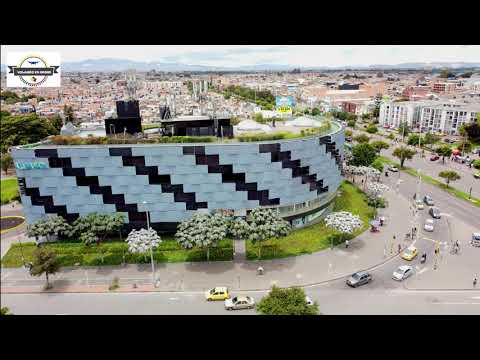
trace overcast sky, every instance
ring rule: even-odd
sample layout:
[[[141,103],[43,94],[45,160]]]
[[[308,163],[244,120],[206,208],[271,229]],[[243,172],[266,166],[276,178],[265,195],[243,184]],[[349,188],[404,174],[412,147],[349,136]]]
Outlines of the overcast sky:
[[[241,66],[261,64],[274,64],[308,66],[326,66],[367,65],[380,64],[391,65],[408,62],[480,62],[480,46],[476,45],[467,46],[463,45],[416,45],[412,46],[400,45],[391,46],[387,45],[288,45],[190,45],[150,45],[49,45],[41,46],[37,45],[7,46],[1,46],[1,63],[5,64],[7,51],[56,51],[60,52],[62,60],[66,62],[90,59],[109,58],[127,59],[138,61],[150,61],[171,62],[195,65],[226,66]]]

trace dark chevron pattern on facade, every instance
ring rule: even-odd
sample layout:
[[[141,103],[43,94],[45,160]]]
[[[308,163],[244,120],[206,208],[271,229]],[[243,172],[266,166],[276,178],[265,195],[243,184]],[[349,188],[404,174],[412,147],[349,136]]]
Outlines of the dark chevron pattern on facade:
[[[146,212],[138,212],[137,204],[126,204],[125,199],[123,194],[113,194],[111,186],[100,186],[98,176],[86,176],[85,169],[83,168],[72,168],[71,158],[60,158],[56,149],[40,149],[35,151],[35,157],[47,157],[50,168],[61,168],[64,176],[74,176],[78,186],[88,186],[91,194],[102,195],[104,204],[114,204],[117,212],[127,212],[130,220],[141,220],[146,222]],[[64,216],[68,221],[67,217],[74,218],[71,216]],[[63,213],[57,212],[56,213],[63,216]]]
[[[220,165],[219,155],[206,155],[204,146],[185,146],[183,149],[183,155],[194,155],[197,165],[208,165],[208,173],[218,173],[222,175],[222,183],[235,183],[236,187],[236,191],[247,191],[248,200],[258,200],[261,206],[278,205],[280,204],[280,198],[269,199],[269,190],[258,190],[258,184],[254,182],[250,183],[246,183],[246,177],[245,173],[233,173],[233,165],[230,164],[226,165]]]
[[[50,168],[62,168],[63,176],[76,176],[76,181],[78,186],[89,186],[90,192],[92,194],[102,195],[104,204],[114,204],[117,212],[127,212],[129,222],[123,225],[122,232],[127,233],[133,229],[137,229],[141,227],[145,227],[147,223],[147,213],[138,211],[137,204],[125,204],[124,194],[112,194],[112,190],[110,186],[100,186],[98,177],[94,176],[85,176],[85,169],[81,168],[73,168],[71,162],[71,158],[60,158],[56,149],[38,149],[34,151],[36,157],[47,157]],[[66,205],[57,206],[53,205],[53,196],[41,196],[38,188],[25,188],[25,195],[30,196],[32,205],[40,206],[44,206],[46,213],[56,214],[63,217],[70,223],[79,218],[79,213],[68,213]],[[178,224],[175,222],[152,222],[149,226],[160,232],[164,232],[168,233],[175,232]]]
[[[134,166],[136,171],[136,175],[148,175],[150,185],[161,185],[162,193],[173,193],[175,202],[186,202],[186,210],[196,210],[202,208],[207,208],[208,204],[205,202],[196,202],[195,196],[195,192],[187,193],[184,192],[182,184],[172,184],[170,175],[158,175],[158,166],[145,166],[145,156],[132,156],[131,148],[110,148],[109,150],[110,156],[122,156],[123,166]]]
[[[342,160],[340,154],[339,149],[336,149],[336,144],[332,140],[331,136],[325,136],[319,138],[319,144],[322,145],[326,145],[326,151],[331,154],[340,170],[342,170]]]
[[[281,147],[279,143],[273,144],[260,144],[259,149],[260,153],[270,153],[272,162],[282,162],[282,168],[288,168],[292,169],[292,178],[301,177],[302,184],[310,184],[310,191],[317,191],[317,194],[328,192],[328,186],[323,188],[323,179],[317,180],[317,174],[310,174],[309,170],[309,166],[301,166],[301,159],[291,160],[291,151],[281,151]]]

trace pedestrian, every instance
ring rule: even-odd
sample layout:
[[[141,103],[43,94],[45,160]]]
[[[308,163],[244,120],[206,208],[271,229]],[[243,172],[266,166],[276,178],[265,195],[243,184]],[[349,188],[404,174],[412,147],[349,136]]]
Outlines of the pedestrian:
[[[401,251],[401,246],[402,245],[398,244],[398,253],[402,252]]]
[[[346,240],[345,245],[347,249],[349,246],[349,240]]]
[[[393,240],[395,241],[396,240],[396,236],[394,234],[393,236]]]
[[[477,277],[475,277],[473,281],[473,287],[476,287],[477,281]]]

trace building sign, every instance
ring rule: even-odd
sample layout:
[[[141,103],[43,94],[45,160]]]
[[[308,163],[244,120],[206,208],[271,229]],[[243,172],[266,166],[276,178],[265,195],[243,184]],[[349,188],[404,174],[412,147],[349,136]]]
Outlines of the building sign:
[[[294,104],[294,100],[292,96],[277,96],[276,99],[276,108],[277,112],[285,114],[287,113],[291,114],[293,109]]]
[[[16,169],[21,170],[41,169],[46,169],[48,168],[48,164],[47,163],[39,162],[16,162],[15,165]]]
[[[61,87],[60,60],[60,54],[56,52],[37,52],[33,53],[27,52],[7,52],[7,64],[8,68],[7,77],[7,87],[21,87],[25,88],[32,87]]]

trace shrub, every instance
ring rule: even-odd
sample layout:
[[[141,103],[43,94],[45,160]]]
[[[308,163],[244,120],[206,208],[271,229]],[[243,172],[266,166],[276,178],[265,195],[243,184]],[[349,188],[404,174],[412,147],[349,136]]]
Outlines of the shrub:
[[[378,128],[374,125],[369,125],[366,129],[367,132],[373,134],[374,134],[378,132]]]
[[[480,169],[480,159],[476,159],[478,160],[474,160],[472,164],[472,166],[476,169]]]
[[[120,287],[119,284],[119,279],[118,277],[114,277],[112,281],[112,283],[109,287],[109,290],[112,291],[118,289]]]

